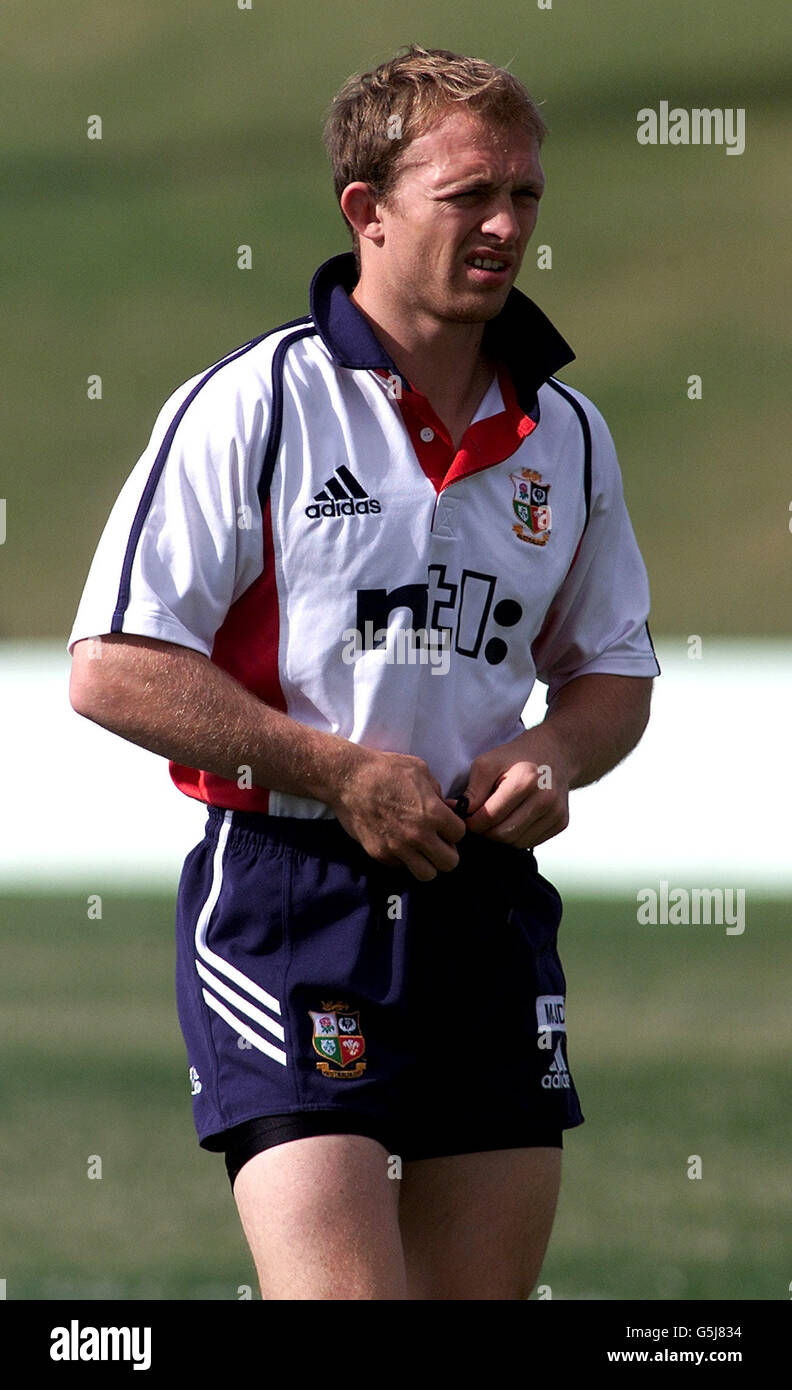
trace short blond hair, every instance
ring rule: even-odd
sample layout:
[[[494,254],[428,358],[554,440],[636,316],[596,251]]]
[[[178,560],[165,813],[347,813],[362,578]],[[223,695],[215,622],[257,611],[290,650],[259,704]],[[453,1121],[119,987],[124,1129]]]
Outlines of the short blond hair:
[[[324,142],[331,163],[336,196],[339,200],[347,184],[360,181],[370,185],[377,200],[384,203],[396,185],[405,148],[457,103],[464,103],[464,110],[497,127],[523,127],[541,145],[548,130],[530,94],[513,74],[486,61],[442,50],[411,45],[373,71],[349,77],[335,97],[324,122]],[[351,236],[359,271],[360,267],[358,233],[343,218]]]

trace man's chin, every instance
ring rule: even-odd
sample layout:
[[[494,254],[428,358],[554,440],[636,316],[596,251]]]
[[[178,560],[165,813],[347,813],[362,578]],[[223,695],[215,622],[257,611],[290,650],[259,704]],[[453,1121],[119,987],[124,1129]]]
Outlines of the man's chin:
[[[467,285],[452,292],[449,296],[449,316],[460,322],[487,322],[498,315],[504,307],[512,288],[512,283],[511,279],[501,285],[488,287]]]
[[[450,321],[462,323],[486,323],[496,317],[503,309],[507,296],[503,294],[497,296],[491,295],[472,298],[467,296],[450,307],[447,317]]]
[[[423,309],[432,317],[442,322],[465,324],[488,323],[502,311],[512,286],[504,286],[494,290],[482,291],[469,289],[455,290],[451,289],[444,297],[428,299],[423,296],[414,298],[412,307],[419,314]]]

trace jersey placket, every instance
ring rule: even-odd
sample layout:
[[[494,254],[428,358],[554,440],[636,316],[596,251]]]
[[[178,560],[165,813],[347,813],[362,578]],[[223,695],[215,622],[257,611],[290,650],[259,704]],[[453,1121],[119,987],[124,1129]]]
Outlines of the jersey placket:
[[[471,514],[471,503],[475,507],[475,494],[461,492],[455,485],[510,458],[533,431],[538,423],[521,408],[507,367],[499,363],[496,374],[504,409],[470,423],[456,451],[448,431],[426,396],[408,383],[396,400],[419,465],[436,492],[427,539],[426,559],[428,575],[427,626],[433,633],[447,629],[446,641],[452,642],[451,629],[459,617],[458,610],[466,583],[471,593],[477,582],[486,588],[486,611],[491,600],[487,577],[464,569],[467,546],[465,539],[469,526],[478,529],[481,521]],[[461,642],[463,633],[457,632],[456,641]]]
[[[498,381],[504,405],[503,411],[473,422],[469,425],[456,452],[446,427],[424,394],[411,387],[396,398],[401,416],[421,468],[434,487],[438,498],[455,483],[502,462],[513,455],[537,424],[520,408],[508,369],[498,366]],[[438,517],[438,508],[435,504],[432,525],[433,531]]]

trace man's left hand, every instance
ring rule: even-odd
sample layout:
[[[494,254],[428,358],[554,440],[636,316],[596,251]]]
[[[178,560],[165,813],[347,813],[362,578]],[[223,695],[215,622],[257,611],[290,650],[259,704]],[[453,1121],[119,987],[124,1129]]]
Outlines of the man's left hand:
[[[520,848],[531,848],[561,833],[568,826],[569,769],[558,742],[546,731],[538,727],[477,757],[473,763],[465,792],[469,805],[466,830]],[[453,797],[447,804],[454,806]]]

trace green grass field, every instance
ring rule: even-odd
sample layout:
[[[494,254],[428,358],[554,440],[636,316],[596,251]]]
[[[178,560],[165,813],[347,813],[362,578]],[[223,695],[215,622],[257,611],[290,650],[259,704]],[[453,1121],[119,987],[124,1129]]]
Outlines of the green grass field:
[[[755,634],[787,632],[790,605],[788,443],[784,227],[792,190],[788,153],[792,122],[786,55],[792,44],[792,11],[779,0],[758,7],[739,0],[668,0],[652,7],[629,0],[567,0],[544,12],[529,0],[505,0],[494,26],[471,0],[324,5],[314,0],[275,12],[261,0],[244,13],[230,0],[137,0],[134,6],[96,0],[6,0],[0,25],[4,140],[0,163],[4,252],[0,273],[5,398],[3,491],[8,505],[0,637],[66,636],[106,512],[148,438],[157,411],[175,386],[248,338],[306,311],[308,281],[319,261],[348,247],[320,140],[323,112],[346,75],[381,61],[409,40],[478,54],[511,67],[542,103],[552,133],[543,153],[549,184],[534,242],[553,247],[553,270],[539,271],[530,246],[519,283],[557,323],[579,356],[563,377],[593,397],[606,415],[619,448],[631,511],[652,579],[654,632]],[[746,109],[746,152],[730,158],[722,147],[642,148],[636,141],[636,112],[659,102]],[[253,249],[252,271],[235,268],[240,243]],[[102,401],[87,399],[87,377],[102,375]],[[103,139],[87,140],[87,118],[102,115]],[[687,377],[702,375],[703,398],[687,400]]]
[[[564,1183],[555,1232],[542,1277],[556,1299],[787,1299],[790,1281],[788,1138],[789,1059],[792,1043],[787,984],[792,970],[788,909],[748,895],[745,935],[728,937],[720,927],[638,927],[632,903],[569,901],[560,933],[567,976],[571,1062],[587,1121],[566,1139]],[[3,897],[3,969],[0,985],[3,1126],[0,1130],[0,1271],[10,1299],[83,1298],[236,1299],[240,1286],[256,1283],[220,1157],[199,1151],[193,1132],[184,1053],[172,995],[172,909],[169,899],[104,896],[102,921],[88,921],[84,897]],[[102,1158],[102,1179],[87,1177],[91,1155]],[[702,1179],[687,1177],[691,1155],[701,1157]]]

